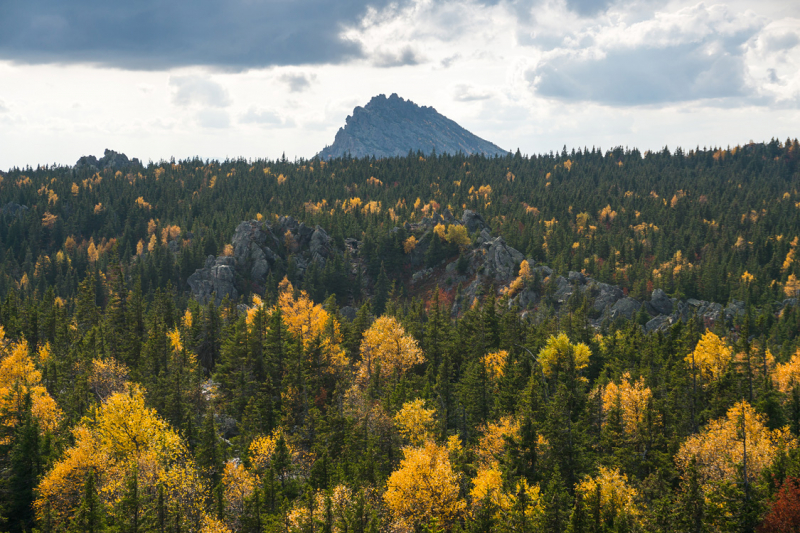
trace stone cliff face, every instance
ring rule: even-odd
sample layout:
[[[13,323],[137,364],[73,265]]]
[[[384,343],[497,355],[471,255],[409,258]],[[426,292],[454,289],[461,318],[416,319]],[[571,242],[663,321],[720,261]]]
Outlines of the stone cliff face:
[[[347,117],[345,126],[338,131],[333,144],[320,152],[319,156],[324,159],[339,157],[348,154],[358,158],[367,156],[384,157],[405,156],[410,151],[428,154],[432,152],[453,154],[459,152],[467,154],[506,155],[508,151],[476,136],[430,107],[421,106],[392,94],[388,99],[385,95],[375,96],[365,107],[355,107],[352,116]]]

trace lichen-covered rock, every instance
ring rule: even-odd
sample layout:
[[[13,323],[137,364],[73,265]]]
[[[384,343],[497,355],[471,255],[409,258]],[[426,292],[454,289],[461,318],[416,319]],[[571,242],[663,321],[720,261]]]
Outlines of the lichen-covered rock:
[[[651,299],[649,303],[656,312],[658,314],[668,315],[672,313],[673,308],[673,304],[671,300],[662,289],[654,289],[651,295]]]
[[[500,282],[505,282],[515,277],[517,267],[525,257],[519,251],[507,245],[502,237],[498,237],[482,245],[488,250],[484,258],[484,269],[487,277],[491,277]]]
[[[214,296],[215,302],[218,306],[226,296],[233,300],[238,299],[238,293],[235,286],[235,259],[231,257],[216,257],[212,255],[207,258],[204,268],[196,270],[187,280],[193,295],[199,302],[205,304]]]
[[[237,227],[232,238],[231,243],[234,249],[234,257],[238,268],[253,281],[262,285],[265,281],[271,265],[275,262],[277,255],[271,248],[279,248],[279,241],[264,223],[254,220],[241,222]]]
[[[618,287],[603,283],[597,283],[595,287],[598,293],[595,299],[593,306],[596,311],[604,311],[611,306],[612,306],[623,297],[623,291]]]
[[[461,222],[466,227],[467,231],[471,234],[477,231],[482,231],[488,227],[485,221],[481,215],[471,210],[468,209],[463,212]]]
[[[622,317],[626,319],[631,319],[639,310],[641,306],[641,303],[634,299],[629,297],[625,297],[617,301],[611,308],[609,317],[612,320]]]

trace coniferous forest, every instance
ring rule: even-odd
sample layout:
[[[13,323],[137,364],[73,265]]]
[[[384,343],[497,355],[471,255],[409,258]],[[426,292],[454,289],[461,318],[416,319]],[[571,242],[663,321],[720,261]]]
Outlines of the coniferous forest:
[[[143,165],[16,168],[0,174],[0,529],[12,532],[558,532],[779,532],[800,530],[800,260],[800,143],[790,139],[730,147],[640,153],[637,149],[578,149],[534,156],[495,157],[410,153],[403,158],[310,160],[175,160]]]

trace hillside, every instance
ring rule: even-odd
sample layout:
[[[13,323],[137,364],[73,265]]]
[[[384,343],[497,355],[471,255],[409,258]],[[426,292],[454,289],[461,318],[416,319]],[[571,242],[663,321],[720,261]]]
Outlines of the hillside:
[[[430,107],[420,106],[395,94],[388,97],[382,94],[372,98],[366,106],[355,108],[352,115],[346,118],[346,125],[337,132],[334,142],[318,154],[321,159],[328,159],[347,155],[359,158],[367,156],[384,157],[404,156],[411,152],[450,154],[462,153],[466,154],[505,155],[508,151],[476,136]]]
[[[12,169],[0,176],[0,521],[3,531],[161,531],[247,533],[324,531],[589,532],[783,531],[756,527],[797,507],[793,486],[800,470],[800,191],[800,142],[775,140],[727,149],[648,152],[591,149],[531,156],[443,154],[382,159],[165,161],[146,166],[110,150],[101,158],[84,157],[76,166]]]

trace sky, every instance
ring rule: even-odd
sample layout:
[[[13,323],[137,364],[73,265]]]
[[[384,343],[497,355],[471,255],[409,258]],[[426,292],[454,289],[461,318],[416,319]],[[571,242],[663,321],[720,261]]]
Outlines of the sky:
[[[106,147],[147,162],[198,156],[204,159],[310,158],[330,143],[353,109],[376,95],[395,93],[420,105],[430,106],[474,133],[506,149],[535,154],[568,148],[625,146],[645,150],[723,146],[800,137],[800,0],[721,1],[585,0],[207,0],[0,0],[0,169],[51,164],[73,165],[81,155],[102,155]]]

